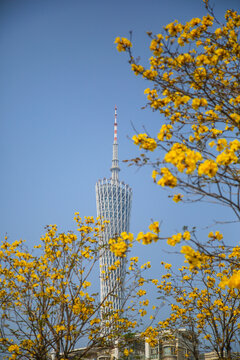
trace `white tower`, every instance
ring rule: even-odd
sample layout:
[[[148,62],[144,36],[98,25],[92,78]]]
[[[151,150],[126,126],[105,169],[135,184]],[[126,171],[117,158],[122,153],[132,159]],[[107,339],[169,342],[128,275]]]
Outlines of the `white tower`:
[[[130,215],[132,195],[132,189],[126,184],[118,179],[120,170],[119,166],[118,155],[117,128],[117,109],[115,105],[114,137],[113,148],[112,166],[111,169],[112,175],[110,179],[105,179],[99,180],[96,184],[96,192],[97,216],[104,220],[108,220],[109,224],[105,225],[105,229],[101,240],[103,244],[108,244],[109,238],[114,238],[119,235],[124,231],[129,232]],[[124,258],[118,258],[111,252],[109,250],[103,249],[100,255],[100,274],[109,272],[108,271],[109,266],[113,265],[117,259],[120,260],[120,265],[116,271],[111,271],[107,280],[104,275],[100,275],[100,285],[101,301],[108,300],[112,302],[112,307],[114,311],[123,308],[124,286],[124,280],[126,271]]]

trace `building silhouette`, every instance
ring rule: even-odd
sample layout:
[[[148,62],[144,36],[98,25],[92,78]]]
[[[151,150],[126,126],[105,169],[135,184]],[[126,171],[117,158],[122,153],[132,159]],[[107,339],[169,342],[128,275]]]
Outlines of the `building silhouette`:
[[[110,301],[112,311],[116,311],[122,309],[124,296],[124,282],[126,270],[125,267],[125,258],[118,258],[110,251],[106,247],[109,241],[109,239],[116,238],[124,231],[129,232],[130,215],[132,196],[132,190],[128,185],[121,181],[119,181],[119,167],[118,152],[117,129],[117,109],[115,105],[114,137],[111,173],[111,178],[109,179],[104,178],[96,183],[96,193],[97,215],[102,221],[106,219],[109,223],[105,225],[105,229],[101,239],[100,240],[103,246],[100,252],[100,286],[101,302]],[[116,260],[120,260],[120,264],[115,271],[109,272],[108,270],[110,266],[114,265]],[[106,313],[110,310],[106,308],[105,313]],[[109,276],[105,276],[106,272]],[[102,312],[102,318],[104,315]]]

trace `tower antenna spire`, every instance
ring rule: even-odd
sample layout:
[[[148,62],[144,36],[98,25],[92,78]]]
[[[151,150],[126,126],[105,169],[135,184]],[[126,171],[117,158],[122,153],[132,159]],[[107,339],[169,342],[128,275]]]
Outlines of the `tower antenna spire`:
[[[115,114],[114,129],[114,144],[118,143],[117,142],[117,107],[115,104]]]
[[[118,181],[118,174],[120,170],[119,165],[118,154],[118,150],[117,133],[117,107],[115,104],[115,111],[114,128],[114,135],[113,150],[112,165],[111,169],[112,175],[112,180],[114,181]]]

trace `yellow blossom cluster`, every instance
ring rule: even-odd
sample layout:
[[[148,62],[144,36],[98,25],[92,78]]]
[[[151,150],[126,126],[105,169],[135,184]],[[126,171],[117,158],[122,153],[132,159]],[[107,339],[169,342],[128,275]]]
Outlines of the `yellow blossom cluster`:
[[[158,235],[157,235],[159,231],[158,224],[158,222],[157,222],[154,224],[149,225],[150,229],[155,233],[149,232],[146,233],[140,232],[138,235],[136,239],[138,242],[142,242],[143,245],[147,245],[152,243],[154,240],[154,242],[158,241]],[[155,224],[157,223],[157,225]]]
[[[139,75],[139,74],[143,73],[144,69],[143,66],[134,64],[132,64],[132,70],[134,71],[135,75]]]
[[[158,234],[160,232],[159,223],[160,222],[156,221],[152,223],[149,225],[149,230],[156,234]]]
[[[171,128],[172,130],[172,125],[168,124],[169,125],[163,124],[159,132],[157,137],[159,141],[162,141],[166,139],[166,140],[170,140],[172,137]]]
[[[141,297],[142,296],[146,295],[146,290],[144,290],[140,289],[137,293],[137,295]]]
[[[122,37],[123,38],[118,37],[115,40],[116,45],[117,43],[117,49],[120,53],[122,51],[126,51],[127,48],[132,47],[132,45],[130,41],[126,38]]]
[[[212,239],[213,240],[217,240],[219,241],[223,239],[223,235],[218,231],[214,232],[216,233],[210,232],[208,235],[208,237]]]
[[[198,152],[196,152],[188,148],[183,144],[177,143],[175,143],[172,147],[170,151],[165,155],[165,161],[174,165],[178,170],[178,171],[182,172],[186,169],[186,173],[189,174],[193,173],[196,168],[198,162],[202,160],[202,155]]]
[[[167,245],[174,246],[179,243],[180,243],[180,242],[182,238],[182,234],[180,233],[179,233],[175,235],[172,235],[172,237],[168,238],[167,242],[169,244]]]
[[[139,146],[140,150],[142,148],[146,150],[153,151],[156,149],[157,145],[156,141],[152,138],[147,135],[148,134],[143,133],[143,134],[134,135],[132,139],[133,139],[134,143]]]
[[[232,276],[228,278],[227,276],[223,276],[219,285],[221,288],[225,288],[225,286],[228,286],[230,288],[235,289],[233,288],[238,289],[240,290],[240,270],[237,270],[236,272],[235,270]]]
[[[174,106],[175,108],[179,108],[182,104],[183,105],[187,104],[190,99],[190,97],[185,95],[183,96],[180,95],[176,93],[175,96]]]
[[[120,234],[122,235],[116,239],[109,239],[110,249],[110,251],[114,253],[115,256],[120,257],[126,257],[126,253],[128,249],[128,248],[132,246],[133,236],[133,234],[124,232]]]
[[[162,44],[163,36],[162,34],[158,34],[151,42],[150,46],[150,50],[152,51],[155,56],[160,56],[163,50],[162,51],[163,42]]]
[[[163,187],[167,186],[171,188],[172,188],[176,187],[177,183],[177,178],[172,174],[168,168],[164,167],[165,168],[161,168],[160,174],[158,171],[153,170],[152,176],[155,181],[157,175],[164,175],[158,180],[157,184]]]
[[[210,159],[206,160],[198,166],[198,172],[199,176],[205,175],[211,178],[215,176],[218,170],[218,167],[215,161]]]
[[[158,329],[151,326],[149,326],[143,333],[142,331],[141,337],[143,337],[150,346],[153,347],[157,345],[159,341],[158,339],[159,335],[159,333]]]
[[[190,266],[190,269],[192,269],[196,267],[200,268],[202,263],[203,259],[202,255],[198,252],[200,251],[196,251],[190,246],[182,246],[181,253],[183,253],[184,254],[186,259]]]
[[[196,98],[192,100],[192,108],[196,110],[200,107],[207,107],[208,103],[206,99],[204,98],[199,98],[201,99]]]
[[[173,201],[177,203],[181,201],[182,201],[183,195],[181,194],[175,194],[173,197]]]

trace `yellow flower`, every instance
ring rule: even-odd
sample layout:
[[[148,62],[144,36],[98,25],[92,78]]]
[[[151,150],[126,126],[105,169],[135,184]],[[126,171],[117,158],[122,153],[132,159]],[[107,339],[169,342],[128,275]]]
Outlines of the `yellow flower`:
[[[240,141],[237,139],[234,140],[229,143],[230,147],[230,150],[236,152],[234,151],[238,151],[240,148]]]
[[[128,248],[128,244],[123,240],[124,239],[118,238],[118,240],[112,239],[109,240],[110,247],[110,251],[114,253],[115,256],[120,257],[124,257],[126,256],[126,252]]]
[[[143,232],[140,232],[137,237],[136,239],[139,243],[142,239],[142,244],[145,245],[151,244],[153,240],[155,243],[158,239],[158,236],[155,234],[153,234],[149,232],[144,234]]]
[[[156,149],[157,145],[156,141],[152,138],[148,136],[148,135],[144,133],[144,134],[133,135],[132,139],[137,146],[138,144],[140,149],[142,148],[146,150],[153,151]]]
[[[165,269],[169,270],[172,266],[171,264],[167,264],[167,263],[164,265]]]
[[[215,30],[215,34],[218,36],[216,37],[220,37],[222,34],[222,29],[221,28],[218,28]]]
[[[128,241],[132,242],[134,237],[132,233],[122,232],[121,235],[122,239],[125,240],[130,240]]]
[[[185,145],[180,143],[175,143],[170,150],[166,154],[164,158],[165,161],[172,164],[177,168],[179,172],[183,172],[185,169],[187,174],[189,174],[193,173],[196,168],[197,164],[201,159],[202,161],[202,155],[198,152],[194,151],[190,149]]]
[[[181,201],[182,201],[183,195],[181,194],[175,194],[173,197],[173,201],[177,203]]]
[[[189,246],[182,246],[181,253],[183,253],[184,254],[186,259],[190,265],[190,269],[197,267],[201,268],[202,257],[200,253],[197,251],[196,251]]]
[[[10,352],[19,353],[19,346],[16,344],[12,345],[11,344],[8,348],[9,353]]]
[[[151,224],[149,226],[150,231],[155,232],[153,233],[158,234],[160,231],[159,227],[159,223],[160,222],[156,221]]]
[[[206,99],[202,98],[201,99],[195,98],[197,99],[193,99],[192,102],[192,108],[196,110],[200,107],[207,107],[208,103]]]
[[[171,131],[172,127],[172,125],[168,125],[164,124],[161,128],[159,134],[158,132],[158,136],[157,136],[159,141],[163,141],[164,139],[169,140],[171,139],[172,135]]]
[[[223,239],[223,235],[218,231],[216,231],[215,234],[212,232],[211,231],[208,235],[208,237],[214,240],[219,240],[219,241]]]
[[[140,297],[145,295],[146,293],[146,291],[141,289],[137,292],[138,297],[139,295]]]
[[[83,285],[82,283],[83,288],[87,288],[87,287],[91,286],[91,282],[85,281],[84,280]]]
[[[126,348],[125,347],[123,354],[124,352],[124,356],[128,356],[129,354],[129,350]]]
[[[235,288],[240,290],[240,270],[239,270],[235,272],[230,278],[228,282],[228,286],[231,288]]]
[[[132,71],[134,71],[135,75],[139,75],[139,74],[143,73],[144,69],[143,66],[134,64],[132,64],[131,67],[132,67]]]
[[[56,325],[55,327],[56,333],[60,333],[58,332],[62,331],[66,330],[66,327],[63,325]]]
[[[231,119],[233,120],[238,124],[240,121],[240,115],[236,113],[231,113],[233,114],[230,114]]]
[[[159,176],[159,172],[155,170],[153,170],[152,173],[152,177],[154,181],[155,182],[156,182],[156,178],[158,174]]]
[[[227,140],[224,138],[220,138],[222,139],[218,139],[217,146],[217,151],[221,151],[225,149],[228,145]]]
[[[235,152],[228,149],[227,149],[221,153],[217,156],[216,161],[219,165],[223,165],[227,166],[233,163],[237,163],[238,161],[238,157],[235,153]]]
[[[173,246],[174,246],[181,241],[182,235],[183,234],[179,233],[175,235],[174,235],[170,238],[168,238],[167,243],[168,245]]]
[[[183,239],[188,240],[190,240],[191,239],[191,235],[189,231],[185,231],[183,234]]]
[[[91,326],[95,324],[98,324],[102,321],[98,318],[95,318],[91,320],[90,323]]]
[[[210,159],[211,160],[207,160],[203,163],[199,165],[198,172],[199,176],[206,175],[211,178],[215,176],[218,170],[218,166],[217,165],[214,161]]]
[[[117,45],[117,49],[119,52],[124,51],[126,51],[127,48],[132,47],[132,45],[130,41],[126,38],[122,37],[123,38],[118,37],[116,38],[114,43],[118,44]]]
[[[175,101],[174,104],[175,108],[178,108],[182,105],[186,104],[190,99],[190,97],[185,95],[183,96],[178,96]]]
[[[164,187],[167,186],[171,188],[174,188],[177,184],[177,178],[174,176],[172,174],[168,168],[165,167],[161,169],[161,174],[164,176],[156,183],[159,185]]]

